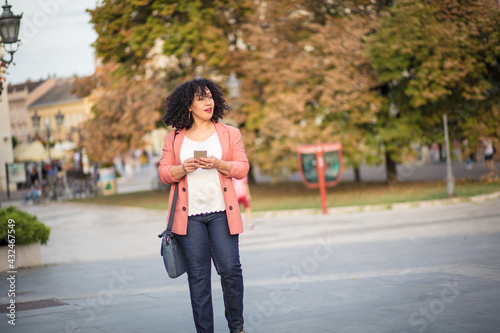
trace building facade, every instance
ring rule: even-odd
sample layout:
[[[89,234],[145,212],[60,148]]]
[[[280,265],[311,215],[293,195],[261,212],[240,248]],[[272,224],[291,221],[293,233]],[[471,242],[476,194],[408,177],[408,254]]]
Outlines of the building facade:
[[[8,96],[4,91],[0,96],[0,191],[7,191],[8,188],[11,190],[15,190],[15,184],[12,184],[8,187],[7,182],[7,178],[5,164],[8,163],[12,163],[14,159],[12,144],[12,138],[10,126],[10,118],[8,102]]]
[[[10,85],[8,87],[8,99],[10,118],[11,135],[19,142],[28,142],[32,140],[32,136],[30,130],[30,124],[31,120],[28,114],[28,106],[43,95],[49,90],[53,88],[57,83],[57,79],[50,79],[34,82],[28,81],[22,84]]]
[[[73,93],[73,78],[64,78],[62,79],[57,79],[55,85],[27,106],[27,110],[29,119],[28,132],[33,137],[38,137],[46,140],[47,126],[50,128],[50,136],[49,141],[65,141],[67,140],[77,142],[79,138],[77,131],[79,125],[89,117],[91,112],[91,105],[89,96],[82,98]],[[58,124],[56,115],[63,115],[62,122]],[[39,118],[38,127],[33,121],[35,114]]]

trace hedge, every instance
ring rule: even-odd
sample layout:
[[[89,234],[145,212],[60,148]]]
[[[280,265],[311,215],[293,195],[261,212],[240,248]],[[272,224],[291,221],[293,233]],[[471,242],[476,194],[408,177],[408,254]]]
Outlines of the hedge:
[[[39,242],[42,244],[47,244],[51,229],[38,220],[36,216],[29,214],[14,207],[10,206],[0,210],[0,245],[8,245],[8,239],[9,221],[10,219],[15,221],[14,226],[15,234],[11,234],[15,237],[15,245],[26,245]]]

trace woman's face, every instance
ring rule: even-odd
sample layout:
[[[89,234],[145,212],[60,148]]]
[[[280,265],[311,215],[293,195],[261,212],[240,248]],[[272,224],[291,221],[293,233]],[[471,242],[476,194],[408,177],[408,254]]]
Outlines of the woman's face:
[[[198,93],[195,94],[193,101],[190,107],[190,111],[195,122],[200,121],[207,121],[211,120],[213,114],[214,108],[214,101],[211,93],[209,89],[205,87],[205,97]]]

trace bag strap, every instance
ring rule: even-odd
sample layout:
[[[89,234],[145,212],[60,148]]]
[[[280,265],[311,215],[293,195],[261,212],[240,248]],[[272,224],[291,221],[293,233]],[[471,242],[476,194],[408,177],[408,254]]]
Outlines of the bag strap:
[[[178,183],[176,187],[175,185],[174,195],[173,198],[172,203],[169,214],[169,220],[168,225],[166,230],[166,234],[167,236],[171,236],[172,234],[172,228],[174,217],[175,209],[177,200],[178,192]]]
[[[178,184],[176,184],[177,186],[173,185],[171,186],[175,186],[174,194],[171,207],[170,206],[169,217],[169,221],[167,227],[167,229],[162,232],[162,233],[157,236],[161,238],[165,235],[166,235],[171,238],[172,233],[172,229],[174,217],[175,210],[178,194]],[[172,141],[172,152],[175,158],[175,151],[174,149],[175,137],[179,134],[177,130],[176,130],[174,134],[174,137]]]

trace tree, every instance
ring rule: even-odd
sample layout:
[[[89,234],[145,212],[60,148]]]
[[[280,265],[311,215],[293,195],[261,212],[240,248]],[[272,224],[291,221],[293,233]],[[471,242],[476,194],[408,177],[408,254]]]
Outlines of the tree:
[[[378,117],[378,122],[385,128],[380,133],[385,145],[388,162],[402,160],[410,142],[420,140],[424,142],[442,141],[442,114],[447,112],[451,128],[457,138],[463,137],[465,128],[471,129],[476,120],[484,118],[485,113],[492,115],[497,111],[500,96],[493,82],[499,82],[500,72],[499,64],[500,54],[500,15],[494,1],[424,0],[400,0],[384,14],[380,28],[368,40],[367,53],[371,59],[381,87],[385,89],[387,99],[386,106]],[[494,127],[500,126],[498,117],[493,119]],[[388,181],[394,181],[396,176],[394,173]]]
[[[376,139],[373,135],[372,124],[381,105],[381,98],[373,89],[377,84],[374,74],[362,52],[364,46],[363,37],[374,27],[375,9],[368,1],[341,1],[289,1],[261,2],[247,20],[252,23],[242,25],[242,38],[247,48],[238,52],[242,54],[240,73],[244,78],[244,94],[242,103],[244,135],[252,160],[262,171],[279,177],[282,172],[295,171],[297,167],[296,146],[300,144],[339,141],[343,143],[348,164],[355,167],[366,161],[373,162],[377,161]]]
[[[162,66],[154,68],[169,86],[175,86],[180,82],[197,74],[205,76],[218,74],[228,66],[230,46],[236,42],[234,27],[238,23],[241,16],[248,10],[247,0],[217,0],[211,1],[191,0],[187,1],[159,0],[104,0],[94,10],[90,10],[91,20],[98,35],[94,47],[104,63],[112,62],[119,65],[117,69],[119,76],[144,75],[151,61],[152,50],[164,57]]]
[[[365,35],[376,27],[376,22],[373,10],[340,18],[329,18],[324,25],[316,25],[317,30],[310,40],[318,51],[316,63],[320,64],[312,73],[311,78],[322,78],[322,84],[316,85],[319,107],[316,111],[314,116],[320,130],[326,131],[324,140],[334,140],[332,135],[335,131],[343,145],[344,155],[347,159],[348,165],[358,168],[363,163],[380,163],[378,139],[374,130],[378,113],[382,106],[383,100],[376,90],[377,83],[375,73],[370,66],[368,59],[363,54]]]
[[[498,11],[492,7],[493,2],[474,0],[417,0],[364,0],[336,1],[329,0],[255,1],[220,0],[216,1],[189,0],[181,2],[160,0],[105,0],[90,14],[99,36],[94,46],[105,63],[116,63],[116,77],[155,79],[165,84],[164,97],[169,89],[196,74],[203,75],[223,84],[229,72],[234,70],[243,81],[242,97],[225,119],[242,128],[247,151],[253,164],[266,173],[276,175],[296,170],[296,145],[319,142],[342,141],[347,164],[357,168],[362,163],[380,163],[385,159],[389,184],[397,180],[396,163],[412,157],[411,143],[437,141],[442,138],[441,123],[442,112],[447,110],[451,129],[457,137],[466,135],[479,137],[479,131],[490,133],[498,127],[496,122],[485,132],[485,119],[496,114],[498,91],[492,82],[499,82],[498,59]]]
[[[342,141],[348,164],[356,166],[365,161],[378,161],[376,143],[371,127],[381,103],[379,97],[373,89],[375,82],[373,73],[362,54],[363,36],[373,28],[372,20],[378,8],[369,0],[335,1],[318,0],[314,1],[295,0],[291,1],[185,1],[181,3],[166,1],[109,1],[104,1],[91,13],[94,26],[99,36],[95,44],[98,55],[106,62],[117,62],[117,76],[141,75],[146,77],[154,54],[163,57],[165,66],[156,70],[157,77],[166,82],[167,89],[196,74],[209,76],[222,83],[228,71],[235,70],[244,81],[243,95],[226,119],[243,129],[248,153],[253,163],[267,173],[276,175],[282,172],[294,171],[297,167],[295,156],[297,145],[317,142]]]
[[[152,79],[140,79],[124,77],[116,78],[111,74],[119,66],[116,64],[107,64],[102,68],[90,79],[79,80],[75,85],[75,90],[84,94],[92,91],[91,99],[94,105],[92,109],[92,117],[85,122],[81,128],[82,140],[81,144],[85,147],[90,159],[94,161],[106,164],[111,164],[115,156],[127,153],[131,149],[138,149],[144,146],[143,137],[145,133],[154,129],[160,117],[160,109],[163,98],[163,89],[161,84]]]
[[[195,0],[186,1],[142,0],[104,0],[94,9],[89,11],[98,37],[94,44],[97,55],[105,66],[102,70],[87,82],[81,82],[75,88],[88,93],[97,87],[94,93],[95,99],[94,116],[85,126],[86,147],[95,159],[108,162],[114,157],[113,153],[119,154],[141,146],[141,137],[147,131],[152,130],[159,117],[158,108],[170,90],[181,82],[192,78],[195,74],[216,77],[220,83],[220,71],[227,71],[231,44],[236,42],[230,38],[234,34],[233,27],[246,10],[246,1],[226,0],[207,1]]]

